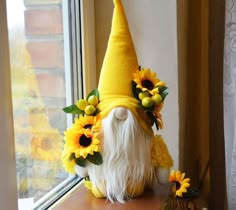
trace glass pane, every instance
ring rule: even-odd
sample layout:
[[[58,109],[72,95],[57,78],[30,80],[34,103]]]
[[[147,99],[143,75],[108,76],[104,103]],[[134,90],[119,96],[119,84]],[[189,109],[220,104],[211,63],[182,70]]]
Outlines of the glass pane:
[[[69,177],[62,168],[61,155],[63,147],[63,132],[67,126],[66,114],[61,110],[66,104],[66,88],[71,85],[66,83],[64,65],[64,52],[62,6],[62,2],[58,0],[7,0],[8,21],[12,86],[13,107],[15,139],[15,145],[19,201],[20,209],[26,210],[36,202]]]

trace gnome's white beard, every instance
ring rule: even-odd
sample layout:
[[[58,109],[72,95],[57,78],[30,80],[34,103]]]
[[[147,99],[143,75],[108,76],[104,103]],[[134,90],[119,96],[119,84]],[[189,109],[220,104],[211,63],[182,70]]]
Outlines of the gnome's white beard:
[[[123,202],[133,194],[127,196],[127,187],[131,188],[136,185],[142,183],[142,185],[148,185],[152,183],[154,179],[155,173],[151,163],[151,143],[152,145],[151,137],[143,130],[130,110],[126,110],[127,118],[123,120],[117,119],[116,112],[118,108],[114,108],[102,122],[102,131],[100,135],[100,139],[102,143],[102,148],[103,164],[99,166],[92,164],[88,165],[88,172],[90,179],[95,186],[112,202],[116,200],[120,202]]]

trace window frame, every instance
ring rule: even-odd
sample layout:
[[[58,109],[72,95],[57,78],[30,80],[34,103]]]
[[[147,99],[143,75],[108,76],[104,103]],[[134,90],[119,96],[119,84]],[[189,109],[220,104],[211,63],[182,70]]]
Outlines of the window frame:
[[[13,118],[12,107],[11,90],[10,67],[9,55],[8,36],[7,24],[6,11],[6,1],[0,1],[0,46],[1,44],[0,53],[0,63],[1,67],[0,76],[0,85],[1,83],[0,92],[0,97],[2,100],[0,115],[1,119],[0,124],[0,131],[1,135],[0,146],[0,166],[5,170],[1,170],[0,193],[0,209],[6,209],[17,210],[17,194],[16,171],[16,167],[14,147],[14,141]]]
[[[0,166],[4,166],[4,170],[1,170],[1,176],[5,179],[1,179],[0,198],[1,209],[6,209],[17,210],[18,197],[17,194],[16,171],[15,152],[14,137],[13,118],[11,92],[10,64],[9,57],[8,35],[6,11],[6,0],[0,1],[0,45],[2,46],[0,49],[0,62],[2,70],[0,72],[0,96],[3,100],[2,107],[0,114],[1,118],[0,127],[1,136],[3,140],[0,141]],[[96,87],[96,67],[95,44],[95,35],[94,12],[94,0],[80,0],[81,5],[80,9],[81,15],[81,30],[80,32],[82,44],[78,50],[83,52],[81,63],[83,71],[82,75],[77,75],[79,81],[83,80],[83,91],[78,94],[76,85],[74,84],[72,88],[74,93],[67,103],[71,101],[76,100],[75,96],[82,97]],[[70,59],[71,54],[69,52],[67,47],[65,50],[65,56],[67,56],[65,66],[71,66]],[[67,193],[62,195],[57,203],[66,198]],[[64,6],[68,1],[62,0]],[[69,118],[68,123],[69,124],[73,121]],[[80,181],[79,184],[73,184],[77,187],[80,186]],[[69,21],[65,17],[62,21]],[[69,41],[68,37],[65,37],[65,41]],[[67,76],[67,80],[72,79]],[[71,91],[69,88],[65,91]],[[70,30],[69,28],[64,30]]]
[[[82,52],[83,50],[82,59],[83,78],[84,84],[84,95],[87,95],[89,92],[97,87],[97,81],[96,60],[96,50],[95,29],[95,7],[94,0],[80,0],[81,2],[81,28],[82,34],[81,32],[82,42]]]

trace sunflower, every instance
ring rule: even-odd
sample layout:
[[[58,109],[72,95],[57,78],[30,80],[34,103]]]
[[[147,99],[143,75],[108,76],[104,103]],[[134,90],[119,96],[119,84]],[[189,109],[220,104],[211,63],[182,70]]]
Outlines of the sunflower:
[[[75,120],[74,127],[79,130],[82,129],[88,129],[93,131],[94,132],[98,132],[99,128],[100,128],[101,122],[102,121],[98,120],[98,117],[90,116],[87,115],[83,116],[81,114],[79,118],[75,118]]]
[[[183,193],[186,193],[187,192],[187,188],[190,187],[190,179],[188,178],[183,178],[185,177],[185,173],[181,173],[180,171],[175,171],[173,170],[170,175],[169,178],[169,182],[175,182],[176,184],[176,195],[180,197],[183,197]]]
[[[86,159],[88,159],[91,163],[91,161],[95,164],[99,164],[101,161],[101,157],[99,152],[100,148],[100,142],[97,137],[98,135],[98,131],[100,127],[100,120],[93,116],[80,116],[78,120],[76,117],[74,124],[64,132],[64,138],[65,142],[64,149],[62,155],[62,160],[66,171],[73,174],[75,173],[74,167],[76,163],[81,166],[84,165]],[[93,159],[90,155],[94,155]]]
[[[31,141],[31,155],[32,159],[37,160],[47,160],[52,161],[59,160],[63,147],[62,141],[62,137],[58,130],[51,129],[53,130],[48,130],[40,131],[40,130],[31,132],[33,133],[33,135]]]
[[[64,132],[65,136],[65,149],[67,149],[72,153],[74,153],[76,158],[82,157],[85,159],[89,153],[90,154],[93,155],[94,153],[99,151],[99,146],[100,142],[97,137],[98,133],[94,133],[90,130],[84,129],[77,129],[77,127],[76,126],[72,126],[71,128]]]
[[[65,149],[64,148],[62,155],[62,160],[65,170],[69,173],[74,174],[76,173],[74,168],[76,163],[75,164],[75,159],[71,157],[74,156],[72,155],[74,154],[69,151]]]
[[[151,69],[147,68],[144,68],[146,69],[137,70],[137,72],[133,74],[134,80],[133,80],[136,84],[136,88],[140,89],[140,90],[149,92],[152,95],[159,93],[158,87],[157,87],[161,81],[156,77],[156,73],[149,70]]]

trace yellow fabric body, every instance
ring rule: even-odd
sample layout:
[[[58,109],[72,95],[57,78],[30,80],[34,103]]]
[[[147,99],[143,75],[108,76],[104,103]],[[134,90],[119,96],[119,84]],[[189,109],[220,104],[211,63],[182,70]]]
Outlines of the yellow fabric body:
[[[141,195],[142,195],[143,191],[144,191],[144,187],[145,183],[137,183],[136,185],[131,187],[128,184],[126,191],[127,196],[132,197],[137,197]],[[91,191],[96,198],[104,198],[106,197],[96,186],[91,183],[91,181],[87,180],[84,181],[84,186],[90,191]]]
[[[158,168],[159,167],[165,168],[169,168],[173,166],[173,161],[170,154],[169,153],[167,146],[163,140],[161,136],[162,135],[156,135],[153,140],[152,150],[151,155],[152,153],[152,162],[154,166],[154,167]]]
[[[141,183],[136,183],[134,187],[133,185],[132,187],[128,185],[126,191],[127,196],[131,197],[132,198],[138,197],[139,196],[143,194],[145,186],[145,183],[143,182],[139,182]]]
[[[100,96],[100,102],[98,108],[100,111],[100,117],[102,118],[106,117],[109,112],[114,108],[119,106],[127,108],[131,110],[144,129],[148,134],[153,135],[153,132],[151,128],[150,120],[146,117],[144,117],[144,111],[141,109],[137,110],[138,102],[133,96],[131,83],[133,79],[133,75],[138,68],[138,62],[136,54],[135,49],[129,29],[128,23],[125,15],[123,7],[120,0],[114,0],[114,4],[115,6],[113,14],[112,26],[107,48],[102,67],[100,75],[98,88]]]
[[[90,180],[84,180],[84,186],[93,193],[94,196],[98,198],[105,198],[104,194],[97,188],[92,184]]]

